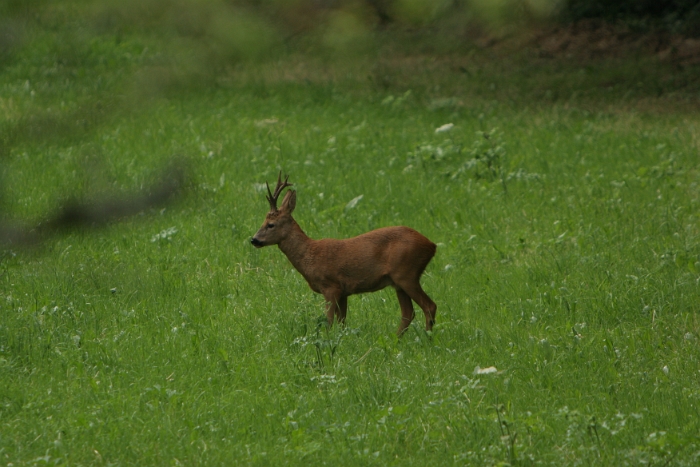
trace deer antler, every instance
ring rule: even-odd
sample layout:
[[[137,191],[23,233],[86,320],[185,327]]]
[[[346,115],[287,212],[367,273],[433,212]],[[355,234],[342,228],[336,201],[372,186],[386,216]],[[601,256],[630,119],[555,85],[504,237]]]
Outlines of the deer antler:
[[[288,182],[288,176],[286,176],[284,182],[282,182],[281,177],[281,171],[279,172],[277,184],[273,195],[271,191],[268,183],[266,182],[268,194],[267,199],[269,203],[271,208],[271,212],[277,212],[277,201],[281,191],[286,187],[294,185]]]

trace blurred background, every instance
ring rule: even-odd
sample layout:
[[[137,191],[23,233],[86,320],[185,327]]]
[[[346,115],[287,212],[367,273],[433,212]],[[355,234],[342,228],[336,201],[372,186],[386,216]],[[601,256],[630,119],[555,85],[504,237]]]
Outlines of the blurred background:
[[[647,86],[638,85],[651,62],[636,68],[625,79],[648,94],[662,95],[666,88],[687,88],[695,75],[686,69],[700,63],[700,2],[691,0],[624,0],[613,2],[598,0],[91,0],[6,0],[0,3],[0,156],[2,166],[0,244],[33,244],[64,229],[55,226],[83,227],[98,225],[173,201],[187,178],[182,162],[163,161],[137,189],[112,184],[112,190],[104,190],[98,166],[84,169],[90,172],[82,186],[69,186],[53,207],[28,215],[12,203],[13,194],[4,189],[16,174],[5,163],[18,146],[28,142],[50,145],[81,138],[113,119],[139,112],[151,103],[168,96],[251,83],[264,87],[266,80],[304,82],[352,82],[351,86],[373,86],[388,90],[417,89],[421,84],[408,85],[412,71],[396,63],[396,57],[419,57],[422,61],[455,55],[480,61],[480,66],[517,55],[521,65],[549,59],[574,61],[642,56],[673,66],[681,78],[668,75]],[[466,73],[479,73],[459,61],[451,64]],[[499,72],[521,73],[524,67],[504,68]],[[434,101],[437,106],[451,103]]]
[[[213,85],[242,64],[274,60],[293,54],[307,54],[327,60],[346,60],[351,57],[375,57],[387,48],[405,47],[413,52],[440,54],[465,52],[474,47],[487,48],[510,41],[519,45],[536,43],[547,53],[553,54],[577,46],[595,49],[602,55],[615,46],[640,47],[640,35],[653,35],[655,53],[690,55],[694,38],[700,37],[700,2],[692,0],[622,0],[614,2],[599,0],[64,0],[5,0],[0,7],[0,65],[6,70],[20,59],[23,48],[44,40],[45,59],[54,59],[54,68],[44,73],[46,78],[61,78],[63,73],[82,74],[94,61],[113,62],[119,57],[101,56],[99,38],[109,37],[124,42],[123,51],[127,54],[140,54],[147,58],[133,68],[123,70],[130,78],[130,106],[146,97],[167,93],[172,87]],[[145,47],[130,47],[129,39],[140,38]],[[13,135],[4,131],[3,144],[11,142]],[[574,36],[581,36],[585,44],[577,44]],[[101,85],[108,92],[108,82]]]

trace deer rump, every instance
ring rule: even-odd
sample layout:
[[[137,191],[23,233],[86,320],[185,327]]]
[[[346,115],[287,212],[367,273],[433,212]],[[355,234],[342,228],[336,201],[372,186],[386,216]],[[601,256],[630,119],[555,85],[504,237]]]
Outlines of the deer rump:
[[[329,289],[335,289],[344,296],[377,291],[389,286],[401,288],[399,284],[417,281],[435,254],[437,246],[417,231],[408,227],[399,226],[382,228],[348,239],[321,239],[311,246],[310,254],[303,268],[306,281],[314,292],[321,293]]]

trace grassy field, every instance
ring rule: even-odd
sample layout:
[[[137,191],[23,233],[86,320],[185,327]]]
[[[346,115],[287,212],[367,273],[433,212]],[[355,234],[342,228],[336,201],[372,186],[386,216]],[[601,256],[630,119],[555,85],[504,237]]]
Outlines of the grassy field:
[[[494,55],[488,50],[411,55],[400,47],[343,63],[302,55],[228,68],[202,85],[174,80],[162,66],[158,39],[141,35],[85,34],[79,23],[43,20],[0,70],[2,153],[2,207],[8,219],[38,219],[69,196],[85,197],[147,186],[174,155],[189,160],[193,175],[182,202],[99,230],[76,231],[31,250],[4,250],[0,268],[0,465],[696,465],[700,460],[700,226],[698,222],[700,128],[697,68],[675,68],[646,59],[607,62],[547,61],[522,53]],[[421,282],[438,306],[437,327],[427,336],[421,315],[400,341],[394,334],[401,315],[393,290],[350,297],[347,328],[318,326],[324,305],[276,247],[255,250],[248,242],[268,211],[262,188],[282,170],[299,191],[295,218],[311,237],[349,237],[387,224],[412,226],[440,245]],[[450,122],[451,131],[434,132]],[[475,371],[494,366],[496,373]]]

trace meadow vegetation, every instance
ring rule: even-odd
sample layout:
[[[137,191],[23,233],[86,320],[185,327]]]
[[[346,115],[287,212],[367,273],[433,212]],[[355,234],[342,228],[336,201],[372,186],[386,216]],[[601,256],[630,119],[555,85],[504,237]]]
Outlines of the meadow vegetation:
[[[412,32],[390,31],[357,52],[300,43],[268,58],[229,56],[225,66],[203,70],[185,65],[212,58],[163,35],[93,21],[102,14],[78,1],[45,5],[25,23],[21,44],[0,54],[1,208],[6,219],[39,219],[71,195],[79,198],[146,187],[173,156],[188,159],[192,174],[182,201],[98,230],[77,230],[30,250],[7,248],[0,255],[0,465],[697,465],[700,460],[700,223],[700,117],[699,68],[661,63],[653,56],[609,60],[545,59],[525,48],[516,51],[431,40]],[[298,190],[295,218],[310,237],[348,237],[389,224],[414,227],[439,245],[421,283],[438,305],[437,324],[429,336],[419,315],[402,339],[394,335],[401,315],[393,290],[349,298],[347,327],[324,328],[323,298],[314,294],[277,248],[254,249],[249,242],[268,210],[264,185],[282,170]],[[198,52],[183,59],[184,48]]]

